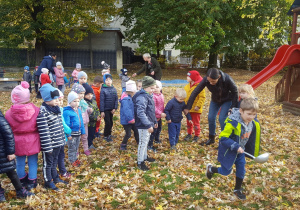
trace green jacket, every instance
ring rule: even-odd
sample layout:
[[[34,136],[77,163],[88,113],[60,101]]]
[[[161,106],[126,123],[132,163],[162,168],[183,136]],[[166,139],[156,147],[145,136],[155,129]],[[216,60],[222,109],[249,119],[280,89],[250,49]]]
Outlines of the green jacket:
[[[158,61],[153,57],[151,57],[152,68],[150,69],[149,70],[148,62],[145,62],[145,63],[142,68],[143,69],[140,69],[137,73],[137,75],[141,74],[142,72],[146,71],[146,76],[149,76],[155,79],[156,80],[161,80],[162,74],[162,70]],[[156,73],[153,75],[149,74],[153,71]]]

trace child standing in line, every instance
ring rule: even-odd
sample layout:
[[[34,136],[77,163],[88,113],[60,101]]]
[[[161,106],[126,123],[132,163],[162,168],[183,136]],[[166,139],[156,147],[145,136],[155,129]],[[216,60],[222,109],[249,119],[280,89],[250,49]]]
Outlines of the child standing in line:
[[[151,77],[145,76],[142,81],[143,88],[138,92],[134,95],[133,99],[134,107],[134,113],[136,117],[136,127],[139,133],[139,142],[137,160],[137,167],[142,170],[145,171],[149,170],[144,161],[153,162],[156,160],[154,158],[148,157],[147,152],[147,146],[150,138],[151,132],[152,134],[154,128],[157,128],[157,123],[155,115],[155,106],[154,101],[152,97],[152,94],[154,90],[156,85],[156,81]]]
[[[56,168],[58,164],[58,156],[61,149],[64,145],[65,138],[63,125],[62,123],[61,112],[59,106],[59,92],[53,86],[49,84],[45,84],[40,88],[40,92],[44,102],[41,105],[39,114],[37,118],[37,124],[40,136],[41,144],[41,148],[43,155],[43,168],[45,184],[45,188],[48,188],[57,191],[59,190],[55,184],[60,183],[67,183],[59,178]]]
[[[238,109],[239,108],[242,101],[247,98],[256,98],[255,95],[255,93],[252,86],[248,84],[243,84],[238,87],[239,98],[240,98],[238,105]]]
[[[205,90],[202,90],[197,96],[195,100],[190,111],[190,113],[192,120],[193,124],[189,123],[189,121],[187,121],[187,130],[188,134],[183,140],[188,141],[192,139],[193,130],[195,132],[194,135],[193,142],[197,142],[199,139],[201,129],[200,124],[200,118],[205,100]],[[190,84],[187,84],[184,88],[186,92],[187,96],[185,100],[185,103],[187,103],[189,99],[191,94],[193,91],[202,80],[202,78],[199,73],[198,71],[192,70],[187,73],[187,82]]]
[[[151,151],[156,152],[156,148],[153,146],[153,142],[155,139],[155,143],[161,143],[160,139],[160,135],[162,127],[162,125],[161,116],[164,111],[164,96],[161,92],[162,88],[162,84],[160,81],[156,80],[156,86],[153,93],[153,98],[155,105],[155,114],[157,121],[158,127],[154,129],[154,131],[155,132],[151,133],[150,140],[148,144],[148,150],[153,150]]]
[[[80,71],[77,76],[78,80],[78,83],[82,85],[86,83],[87,83],[88,76],[87,76],[86,72],[82,71]]]
[[[186,93],[184,89],[180,88],[177,88],[175,92],[174,98],[169,101],[166,106],[165,109],[166,118],[168,125],[169,143],[170,141],[171,150],[176,151],[176,146],[178,142],[181,128],[181,121],[183,118],[182,114],[183,110],[187,107],[184,101],[186,97]],[[190,114],[188,113],[186,116],[188,121],[192,124],[192,119]]]
[[[130,80],[130,77],[126,74],[128,74],[128,70],[126,68],[122,68],[124,69],[121,69],[121,73],[119,75],[119,79],[120,77],[122,84],[121,82],[122,89],[122,93],[126,91],[126,82]]]
[[[72,131],[71,134],[71,139],[68,139],[68,154],[69,162],[75,167],[76,167],[80,166],[80,162],[77,156],[78,148],[79,148],[80,138],[81,135],[85,134],[85,130],[82,117],[81,110],[77,107],[79,107],[79,97],[77,93],[73,91],[71,91],[68,96],[68,106],[64,107],[63,116],[68,127],[70,127]]]
[[[80,63],[76,63],[76,67],[72,73],[72,75],[74,83],[78,83],[78,77],[77,79],[78,74],[81,70],[81,64]]]
[[[40,76],[41,87],[45,84],[51,84],[52,82],[50,79],[49,74],[49,70],[47,68],[43,68],[41,69],[42,73]]]
[[[100,111],[100,97],[101,87],[103,83],[103,77],[99,76],[96,76],[94,79],[94,81],[92,85],[91,86],[93,89],[94,93],[98,108]],[[99,132],[101,120],[101,118],[98,122],[97,120],[96,127],[96,137],[97,137],[101,136],[99,134],[100,130]]]
[[[93,111],[91,114],[89,114],[88,134],[88,143],[89,149],[92,145],[95,148],[93,141],[95,137],[96,128],[96,124],[101,118],[100,112],[98,108],[96,100],[93,99],[94,92],[92,88],[86,83],[84,83],[83,86],[84,87],[86,91],[85,94],[84,99]]]
[[[137,92],[141,90],[142,88],[142,80],[140,79],[138,79],[136,83],[137,83]]]
[[[218,160],[221,164],[221,167],[213,167],[212,164],[207,164],[206,171],[206,175],[208,179],[211,179],[214,173],[218,173],[222,175],[226,176],[230,174],[232,170],[232,167],[235,163],[236,167],[236,182],[234,190],[234,194],[241,200],[246,200],[246,195],[242,191],[242,185],[244,177],[246,172],[245,167],[246,162],[244,150],[245,151],[254,156],[257,157],[259,153],[260,141],[260,125],[255,119],[257,112],[259,108],[257,100],[253,98],[247,98],[242,101],[239,108],[233,108],[232,113],[225,121],[225,126],[224,130],[220,133],[219,138]]]
[[[62,63],[60,62],[56,62],[56,67],[53,67],[55,73],[56,79],[56,85],[57,85],[59,90],[61,91],[63,90],[64,82],[64,78],[67,74],[63,72],[62,65]]]
[[[17,198],[25,198],[29,196],[33,196],[34,194],[28,191],[23,187],[17,174],[15,170],[16,169],[15,158],[15,142],[13,133],[9,124],[5,118],[1,111],[0,112],[0,174],[6,173],[7,176],[11,181],[16,191],[16,194]],[[6,201],[5,196],[5,191],[2,187],[0,181],[0,202],[2,202]]]
[[[118,98],[117,91],[112,84],[112,75],[110,74],[106,74],[102,77],[104,77],[104,83],[106,83],[102,85],[100,96],[101,100],[100,101],[100,107],[101,117],[104,118],[105,123],[104,134],[104,138],[107,142],[111,142],[112,141],[112,137],[111,132],[112,134],[113,120],[113,116],[115,112],[118,107]]]
[[[31,87],[32,75],[31,75],[29,66],[25,66],[24,68],[23,81],[26,81],[29,85],[29,90],[31,94]]]
[[[36,71],[38,70],[38,66],[36,66],[34,70],[33,76],[34,76],[35,91],[37,93],[38,93],[39,87],[39,77],[35,75]]]
[[[127,150],[127,144],[128,140],[131,136],[131,129],[132,131],[133,129],[136,142],[139,144],[139,136],[138,131],[135,125],[134,106],[132,99],[132,98],[136,92],[136,84],[134,81],[130,80],[126,82],[126,91],[122,93],[120,101],[121,105],[120,110],[120,120],[126,133],[121,144],[120,149],[121,150]]]
[[[39,113],[39,108],[32,103],[30,103],[30,93],[28,89],[30,85],[26,82],[22,80],[21,85],[16,86],[11,93],[11,100],[13,104],[10,109],[6,112],[5,117],[9,123],[13,132],[15,140],[15,152],[17,164],[17,173],[23,186],[29,191],[37,186],[37,176],[38,158],[38,154],[40,151],[40,137],[38,131],[36,120]],[[25,170],[26,160],[27,159],[29,171],[27,174]]]
[[[101,63],[104,67],[104,70],[103,68],[102,72],[103,77],[105,74],[110,74],[110,65],[108,64],[104,61],[101,62]]]

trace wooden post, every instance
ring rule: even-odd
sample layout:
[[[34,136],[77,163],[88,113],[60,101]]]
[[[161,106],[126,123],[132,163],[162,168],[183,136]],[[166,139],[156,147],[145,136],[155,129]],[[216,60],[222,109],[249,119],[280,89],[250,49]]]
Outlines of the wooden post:
[[[292,70],[293,70],[293,66],[289,66],[288,69],[287,73],[286,74],[285,90],[284,99],[284,101],[289,101],[290,95],[291,78]]]
[[[292,46],[293,44],[297,44],[297,40],[298,42],[296,33],[297,25],[297,18],[298,14],[297,13],[300,8],[297,8],[292,10],[293,14],[293,20],[292,27],[291,42]]]

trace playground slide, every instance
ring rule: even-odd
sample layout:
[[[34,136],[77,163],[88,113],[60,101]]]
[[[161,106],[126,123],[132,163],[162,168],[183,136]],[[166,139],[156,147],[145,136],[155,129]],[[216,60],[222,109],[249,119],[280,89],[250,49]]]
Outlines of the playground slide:
[[[288,45],[284,45],[279,48],[278,49],[273,59],[270,64],[253,77],[248,81],[245,83],[252,85],[253,89],[255,89],[261,85],[263,83],[269,79],[281,70],[286,66],[291,65],[300,64],[300,45],[291,45],[293,46]]]

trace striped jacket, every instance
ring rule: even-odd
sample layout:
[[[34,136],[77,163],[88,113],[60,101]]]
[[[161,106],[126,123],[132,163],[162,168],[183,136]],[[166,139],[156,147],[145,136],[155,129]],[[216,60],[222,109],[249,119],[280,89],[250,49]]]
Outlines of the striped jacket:
[[[47,105],[41,105],[39,114],[37,118],[37,123],[38,129],[40,136],[41,146],[41,150],[44,152],[52,152],[53,148],[56,148],[64,145],[65,138],[64,131],[61,114],[60,112],[56,113],[55,113],[48,108]]]

